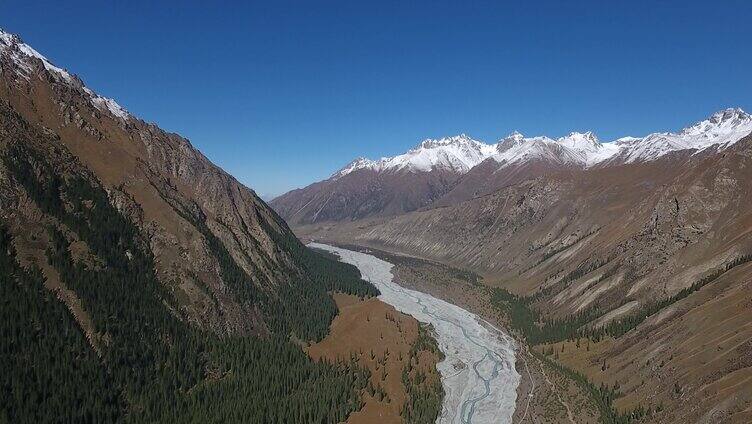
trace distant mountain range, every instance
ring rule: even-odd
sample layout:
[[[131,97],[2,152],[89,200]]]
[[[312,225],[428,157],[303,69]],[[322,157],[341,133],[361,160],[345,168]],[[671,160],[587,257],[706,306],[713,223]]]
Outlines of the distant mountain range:
[[[653,133],[641,138],[625,137],[603,144],[592,132],[576,133],[554,139],[546,136],[526,137],[516,131],[494,144],[485,144],[464,134],[440,139],[426,139],[404,154],[374,160],[358,158],[336,172],[328,179],[287,193],[272,200],[271,205],[289,222],[297,224],[358,219],[371,216],[390,216],[434,205],[444,205],[489,193],[510,183],[556,171],[594,168],[652,161],[673,152],[684,151],[724,150],[752,131],[752,117],[739,108],[716,112],[706,119],[674,133]]]
[[[484,290],[495,295],[481,302],[483,308],[493,303],[507,309],[510,326],[523,332],[536,351],[582,374],[602,391],[612,390],[615,405],[623,411],[651,411],[651,417],[613,422],[749,422],[752,397],[752,326],[752,140],[752,117],[740,109],[726,109],[675,133],[654,133],[641,138],[628,137],[601,144],[593,133],[575,133],[559,138],[523,136],[516,132],[492,145],[463,136],[424,141],[404,154],[374,161],[360,158],[325,180],[275,198],[271,203],[300,236],[324,242],[357,245],[447,264],[482,274]]]

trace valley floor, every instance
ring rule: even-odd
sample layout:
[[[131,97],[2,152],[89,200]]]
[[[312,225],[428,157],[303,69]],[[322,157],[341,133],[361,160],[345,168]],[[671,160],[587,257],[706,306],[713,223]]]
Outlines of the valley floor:
[[[460,307],[424,293],[402,287],[393,281],[392,265],[371,255],[344,249],[315,245],[316,247],[333,250],[342,257],[343,261],[358,266],[365,280],[373,282],[381,292],[380,299],[395,306],[398,310],[410,314],[420,321],[430,324],[441,351],[446,357],[437,366],[441,374],[445,397],[442,414],[438,422],[457,423],[511,422],[515,407],[516,388],[521,377],[514,367],[514,340],[477,316]]]
[[[514,414],[512,416],[512,423],[594,423],[599,422],[600,415],[594,402],[582,388],[556,368],[541,355],[532,352],[522,343],[518,341],[515,368],[520,375]],[[474,274],[431,261],[389,253],[384,251],[348,245],[347,249],[360,250],[394,264],[394,281],[403,287],[424,292],[474,313],[496,326],[506,328],[505,318],[491,303],[489,293]]]

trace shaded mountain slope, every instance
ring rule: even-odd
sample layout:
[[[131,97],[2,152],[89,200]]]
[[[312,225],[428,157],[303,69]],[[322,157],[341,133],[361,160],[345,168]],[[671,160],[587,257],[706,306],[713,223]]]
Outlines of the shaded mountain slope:
[[[301,244],[277,215],[250,190],[210,162],[186,140],[135,118],[113,101],[88,90],[77,77],[56,66],[14,36],[0,31],[0,282],[3,305],[0,392],[0,422],[340,422],[361,407],[360,397],[369,376],[356,362],[312,362],[299,345],[323,339],[338,309],[328,292],[337,291],[365,297],[378,293],[373,286],[361,280],[357,269],[311,251]]]
[[[117,115],[106,109],[99,109],[88,89],[66,71],[50,71],[40,59],[26,56],[31,75],[19,73],[19,65],[3,65],[0,95],[7,102],[4,109],[6,119],[26,120],[16,126],[40,126],[49,136],[41,142],[41,150],[49,149],[45,144],[57,147],[54,159],[63,164],[51,164],[53,175],[74,162],[78,162],[76,173],[89,172],[92,180],[100,180],[112,204],[143,232],[157,260],[158,276],[162,282],[179,284],[173,288],[190,301],[181,306],[192,320],[211,324],[212,330],[223,333],[252,333],[254,321],[258,332],[268,326],[252,317],[253,312],[234,303],[222,278],[222,261],[233,262],[237,272],[245,273],[261,292],[275,293],[283,283],[305,279],[304,248],[294,238],[284,222],[250,190],[210,162],[179,135],[167,133],[128,114]],[[24,155],[23,147],[40,137],[32,134],[26,136],[28,143],[18,143],[8,138],[6,146],[21,146],[20,156]],[[219,248],[230,257],[217,259],[213,253]],[[211,297],[218,297],[223,301],[215,302]],[[16,135],[10,129],[8,137]]]
[[[357,169],[339,178],[315,183],[303,189],[294,190],[272,200],[271,205],[293,225],[298,224],[323,221],[347,221],[374,216],[392,216],[415,210],[431,204],[447,192],[459,176],[454,172],[442,169],[437,169],[426,172],[415,172],[407,170],[380,172],[369,169]]]

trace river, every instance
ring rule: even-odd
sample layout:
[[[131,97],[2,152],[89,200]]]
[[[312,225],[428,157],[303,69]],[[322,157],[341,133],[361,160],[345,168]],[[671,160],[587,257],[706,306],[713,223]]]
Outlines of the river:
[[[512,338],[476,315],[455,305],[421,292],[404,288],[393,282],[392,264],[368,254],[312,242],[309,246],[336,253],[340,256],[341,261],[355,265],[360,271],[364,279],[375,285],[381,292],[379,299],[412,316],[421,322],[432,324],[440,350],[445,354],[445,359],[437,365],[445,392],[443,411],[437,422],[454,424],[511,423],[516,401],[516,391],[521,377],[515,369],[515,343]]]

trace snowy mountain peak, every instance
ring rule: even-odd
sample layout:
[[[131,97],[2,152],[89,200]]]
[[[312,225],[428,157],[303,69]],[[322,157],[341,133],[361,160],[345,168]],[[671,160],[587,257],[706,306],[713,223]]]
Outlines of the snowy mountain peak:
[[[517,144],[524,141],[525,139],[524,135],[518,131],[514,131],[502,139],[498,142],[499,145],[504,144]]]
[[[461,134],[456,136],[425,140],[415,148],[402,155],[380,160],[384,169],[419,171],[429,171],[435,169],[442,169],[460,173],[464,173],[494,153],[495,147],[473,139],[465,134]]]
[[[565,138],[581,140],[593,144],[599,143],[598,137],[591,131],[588,131],[584,133],[576,132],[572,132]]]
[[[715,113],[708,119],[712,122],[716,123],[729,122],[736,123],[747,122],[751,120],[752,116],[740,108],[728,108],[726,109]]]
[[[626,137],[615,142],[619,149],[616,155],[626,163],[650,161],[671,152],[685,150],[693,150],[702,151],[715,145],[719,149],[727,148],[752,132],[752,117],[740,108],[730,108],[714,113],[708,118],[683,129],[679,133],[663,132],[650,134],[642,138]]]
[[[654,133],[642,138],[632,137],[623,137],[608,143],[601,143],[593,132],[572,132],[565,136],[554,139],[546,136],[526,137],[515,131],[491,146],[464,134],[436,139],[426,139],[404,154],[373,161],[365,158],[357,158],[332,176],[337,178],[359,169],[371,169],[377,171],[393,171],[402,170],[427,172],[437,168],[463,174],[490,157],[504,167],[516,163],[532,161],[541,161],[560,166],[588,167],[614,160],[619,163],[641,162],[655,159],[673,151],[692,149],[699,151],[714,145],[725,148],[752,132],[752,116],[737,107],[716,112],[708,118],[682,130],[678,133]]]
[[[344,167],[333,174],[330,178],[338,178],[348,174],[358,169],[367,168],[373,166],[375,162],[363,157],[358,157],[349,163]]]
[[[6,32],[0,28],[0,52],[8,54],[13,64],[28,78],[29,74],[33,69],[33,61],[36,60],[40,61],[46,69],[56,76],[70,82],[75,78],[63,69],[56,66],[45,57],[30,46],[24,43],[18,35]]]
[[[439,147],[452,145],[454,146],[473,145],[482,144],[482,143],[469,137],[465,133],[449,137],[445,137],[438,139],[426,139],[422,141],[413,150],[422,149],[431,149]]]
[[[428,172],[435,169],[442,169],[457,173],[464,173],[493,154],[495,150],[495,145],[489,145],[473,139],[465,134],[455,136],[424,140],[404,154],[391,157],[385,157],[375,161],[363,158],[358,158],[334,174],[332,178],[338,178],[360,169],[371,169],[377,171],[398,171],[403,170],[415,172]]]
[[[680,134],[689,136],[694,135],[707,134],[711,135],[716,134],[732,132],[750,125],[752,122],[752,117],[740,108],[729,108],[717,112],[713,114],[708,118],[682,130]]]
[[[601,145],[596,135],[590,131],[584,132],[586,133],[572,132],[567,136],[558,138],[557,142],[569,148],[580,150],[597,150]]]
[[[497,153],[492,156],[495,161],[499,163],[502,168],[512,164],[533,161],[542,161],[559,166],[568,166],[585,167],[591,165],[596,159],[604,155],[605,151],[598,139],[592,132],[579,133],[573,132],[566,136],[555,139],[545,136],[526,138],[516,132],[497,143]]]
[[[11,63],[9,71],[14,72],[21,77],[28,80],[33,76],[39,63],[58,81],[84,91],[89,98],[93,106],[103,112],[107,111],[116,117],[125,120],[131,116],[125,109],[112,99],[101,96],[84,86],[83,82],[76,76],[61,68],[54,65],[51,61],[27,44],[17,35],[9,33],[0,28],[0,57],[8,57],[9,61],[0,61],[0,69],[4,63]]]

